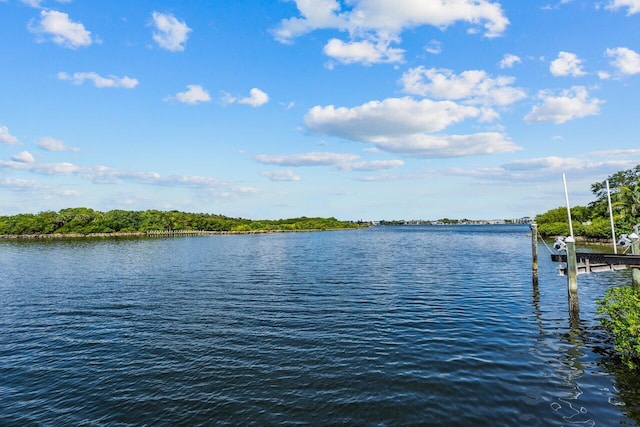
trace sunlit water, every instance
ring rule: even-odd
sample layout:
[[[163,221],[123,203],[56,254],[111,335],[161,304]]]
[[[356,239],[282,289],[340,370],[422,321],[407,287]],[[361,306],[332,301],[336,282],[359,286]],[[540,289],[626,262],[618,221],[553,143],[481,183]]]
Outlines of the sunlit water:
[[[540,245],[540,284],[535,288],[531,279],[531,240],[526,226],[470,226],[442,227],[406,226],[330,232],[236,236],[0,242],[0,426],[45,425],[276,425],[299,424],[402,425],[413,424],[459,426],[484,425],[635,425],[640,418],[637,379],[616,370],[607,357],[608,338],[599,325],[595,303],[609,287],[629,284],[629,272],[602,273],[579,277],[580,316],[569,317],[565,277],[559,277],[544,245]]]

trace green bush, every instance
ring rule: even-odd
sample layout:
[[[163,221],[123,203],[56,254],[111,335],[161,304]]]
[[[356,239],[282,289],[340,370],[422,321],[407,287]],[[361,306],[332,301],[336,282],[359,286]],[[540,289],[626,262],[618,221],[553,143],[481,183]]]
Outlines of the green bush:
[[[603,300],[598,301],[598,306],[597,313],[605,315],[600,320],[602,325],[613,335],[615,346],[615,350],[620,353],[623,361],[631,368],[637,368],[640,360],[640,289],[633,286],[610,288],[605,294]]]

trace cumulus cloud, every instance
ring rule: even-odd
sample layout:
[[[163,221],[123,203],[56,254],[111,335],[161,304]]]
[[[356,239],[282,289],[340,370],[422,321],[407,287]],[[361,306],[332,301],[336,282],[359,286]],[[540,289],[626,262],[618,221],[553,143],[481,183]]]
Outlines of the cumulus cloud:
[[[8,145],[18,145],[19,143],[18,139],[14,136],[9,133],[9,131],[8,127],[4,126],[0,126],[0,143]]]
[[[75,147],[68,146],[62,141],[49,137],[44,137],[39,139],[38,147],[46,151],[79,151],[79,149]]]
[[[306,166],[330,166],[342,171],[376,171],[392,169],[405,165],[402,160],[389,160],[361,161],[359,155],[325,152],[311,152],[291,155],[270,155],[260,154],[253,157],[258,163],[281,166],[299,167]],[[281,173],[285,178],[293,175],[292,171],[286,170],[287,171],[269,172],[262,173],[273,180],[272,175],[280,178]],[[279,180],[291,180],[289,179],[276,179]]]
[[[95,87],[100,88],[120,88],[131,89],[136,87],[139,83],[137,79],[126,77],[128,76],[119,77],[111,75],[104,77],[94,72],[77,72],[72,75],[64,72],[58,72],[57,79],[65,81],[70,81],[74,84],[81,85],[87,80],[92,81]]]
[[[404,165],[406,163],[401,160],[377,160],[375,161],[363,161],[351,162],[339,165],[338,164],[338,169],[342,170],[353,171],[376,171],[394,169]]]
[[[34,33],[50,37],[53,42],[61,46],[73,49],[93,44],[90,31],[86,30],[83,24],[71,21],[69,15],[65,13],[53,10],[42,10],[40,13],[40,21],[36,23],[32,21],[29,25],[29,29]]]
[[[431,54],[436,55],[440,54],[442,51],[442,44],[440,41],[436,40],[431,40],[425,47],[425,51]]]
[[[617,69],[620,74],[625,75],[631,75],[640,73],[640,55],[636,52],[628,48],[622,47],[617,47],[619,48],[607,49],[605,53],[606,56],[612,58],[611,65]]]
[[[434,158],[443,157],[453,157],[514,151],[519,149],[502,134],[492,132],[470,135],[435,135],[431,133],[441,131],[449,126],[470,118],[482,119],[486,114],[481,108],[461,105],[451,101],[434,101],[426,99],[419,101],[406,97],[387,99],[383,101],[372,101],[354,108],[328,106],[324,107],[320,106],[313,107],[304,117],[305,127],[312,133],[343,138],[355,141],[371,143],[381,150],[388,151],[414,157]]]
[[[43,0],[21,0],[22,3],[28,6],[35,8],[40,8]]]
[[[188,85],[186,91],[177,93],[175,96],[170,96],[165,98],[165,101],[172,101],[176,100],[180,102],[193,105],[201,103],[210,102],[211,100],[210,94],[200,85]]]
[[[389,41],[385,41],[374,43],[368,40],[362,41],[345,42],[334,38],[327,43],[324,48],[324,53],[328,56],[340,62],[348,64],[351,63],[361,63],[367,65],[378,63],[390,63],[401,62],[405,50],[389,47]]]
[[[46,176],[74,176],[91,181],[96,184],[118,184],[127,182],[146,185],[178,187],[209,190],[220,196],[227,196],[233,194],[245,194],[258,192],[253,187],[237,187],[213,178],[199,176],[181,175],[163,176],[155,172],[136,171],[116,169],[103,166],[88,167],[75,165],[67,162],[56,163],[23,162],[12,160],[10,161],[0,161],[0,169],[23,171]]]
[[[351,108],[330,106],[315,106],[304,116],[304,122],[308,130],[316,134],[331,135],[358,141],[371,141],[382,135],[405,135],[418,132],[429,132],[440,131],[451,125],[469,118],[477,117],[482,113],[478,108],[460,105],[450,101],[434,101],[426,99],[418,101],[408,97],[402,98],[389,98],[382,101],[371,101],[360,106]]]
[[[261,106],[265,104],[270,100],[268,94],[257,88],[251,88],[249,97],[241,98],[237,103],[249,105],[253,107],[257,107]]]
[[[560,124],[570,120],[599,114],[602,101],[596,98],[590,98],[587,89],[582,86],[575,86],[570,89],[564,90],[557,96],[549,91],[541,91],[538,97],[542,100],[542,104],[536,106],[523,118],[527,122],[542,122],[549,121]]]
[[[400,3],[394,0],[356,0],[349,2],[344,6],[336,0],[295,0],[300,16],[282,20],[273,32],[277,41],[290,44],[295,38],[319,29],[335,29],[349,34],[350,40],[345,42],[333,39],[325,47],[325,53],[343,62],[349,63],[358,62],[369,64],[379,62],[393,62],[402,61],[402,49],[391,48],[389,44],[400,42],[400,35],[404,30],[425,25],[435,26],[442,29],[459,22],[464,22],[475,28],[482,25],[486,37],[494,37],[502,35],[509,23],[499,3],[486,0],[455,0],[425,1],[411,0]]]
[[[512,68],[515,64],[523,62],[519,56],[511,54],[505,54],[499,64],[500,68],[504,69],[507,68]]]
[[[17,161],[15,162],[29,163],[33,163],[35,160],[32,154],[27,151],[23,151],[19,153],[13,156],[12,155],[12,160]]]
[[[558,55],[558,58],[551,62],[550,71],[554,76],[571,76],[575,77],[587,74],[582,70],[582,61],[573,53],[561,51]]]
[[[301,180],[300,176],[294,173],[292,170],[287,169],[285,170],[272,171],[262,172],[261,175],[272,181],[293,182],[297,182]]]
[[[520,149],[503,134],[496,132],[484,132],[468,135],[440,135],[414,134],[403,137],[389,137],[379,140],[376,144],[380,149],[410,157],[431,158],[445,158],[492,154],[516,151]]]
[[[47,195],[52,194],[75,197],[79,195],[80,193],[74,190],[58,189],[46,184],[40,182],[29,180],[10,178],[0,179],[0,187],[7,188],[13,191],[35,193],[42,193]]]
[[[242,104],[249,105],[255,108],[261,106],[265,104],[269,101],[269,97],[267,93],[257,88],[251,88],[249,96],[240,98],[229,94],[225,94],[222,99],[223,104],[230,104],[237,103]]]
[[[254,159],[260,163],[265,164],[281,166],[292,166],[296,167],[305,166],[335,166],[349,162],[354,161],[359,159],[359,155],[326,152],[311,152],[307,153],[288,155],[271,155],[261,154],[254,156]]]
[[[615,10],[623,8],[627,8],[627,15],[631,15],[640,12],[640,0],[611,0],[611,1],[606,8],[611,10]]]
[[[626,168],[628,162],[617,160],[601,160],[589,158],[582,158],[549,156],[549,157],[519,160],[505,164],[501,167],[507,172],[510,179],[527,179],[527,175],[536,177],[553,176],[557,177],[560,171],[570,173],[576,176],[580,175],[585,177],[602,174],[612,170],[618,170]]]
[[[595,176],[605,176],[620,170],[629,169],[638,164],[636,160],[628,160],[603,159],[594,153],[589,153],[580,157],[564,157],[552,156],[519,160],[504,164],[500,166],[474,169],[452,168],[444,169],[436,173],[448,176],[464,176],[487,182],[519,182],[546,181],[557,180],[559,175],[564,172],[570,174],[573,179],[591,179]]]
[[[171,51],[184,51],[188,36],[191,30],[184,21],[179,21],[176,17],[171,14],[165,14],[154,11],[152,14],[153,26],[155,30],[152,36],[154,41],[162,48]]]
[[[413,95],[429,96],[441,99],[458,100],[463,100],[471,104],[477,104],[506,106],[526,97],[525,91],[512,85],[516,79],[511,77],[499,76],[495,78],[488,76],[486,72],[479,70],[469,70],[457,75],[450,70],[433,68],[429,69],[420,66],[411,69],[404,73],[400,80],[404,92]]]

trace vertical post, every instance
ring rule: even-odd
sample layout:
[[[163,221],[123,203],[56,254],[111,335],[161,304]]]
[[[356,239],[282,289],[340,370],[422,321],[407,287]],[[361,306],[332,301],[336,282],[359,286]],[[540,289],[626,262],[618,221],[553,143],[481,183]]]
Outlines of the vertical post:
[[[570,205],[568,195],[566,179],[564,172],[563,174],[563,179],[565,194],[566,205],[567,209],[568,221],[569,226],[570,236],[572,239],[574,238],[572,222],[570,207]]]
[[[572,312],[578,310],[578,293],[577,270],[577,264],[575,244],[575,239],[570,236],[565,239],[565,241],[567,248],[567,280],[568,292],[570,308]]]
[[[610,223],[612,234],[612,239],[614,254],[617,254],[616,236],[615,231],[614,221],[612,209],[612,205],[610,193],[609,181],[607,180],[606,179],[606,184],[607,194],[609,213],[610,219]]]
[[[631,252],[634,256],[640,254],[640,237],[635,232],[628,236],[632,240],[631,247]],[[632,284],[636,287],[640,287],[640,268],[632,268]]]
[[[532,237],[532,272],[533,284],[537,286],[538,280],[538,255],[537,251],[538,241],[538,236],[537,225],[534,220],[530,225]]]

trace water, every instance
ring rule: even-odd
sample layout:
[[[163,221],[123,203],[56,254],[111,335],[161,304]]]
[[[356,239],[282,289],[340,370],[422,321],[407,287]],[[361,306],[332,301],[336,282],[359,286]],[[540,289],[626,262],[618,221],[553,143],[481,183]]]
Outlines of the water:
[[[420,227],[416,226],[314,233],[138,239],[84,239],[61,241],[1,241],[0,249],[0,426],[44,425],[290,425],[294,424],[405,425],[635,425],[640,418],[640,382],[607,358],[608,339],[599,326],[594,303],[609,287],[630,283],[628,271],[579,276],[580,316],[570,317],[567,307],[565,278],[559,277],[545,247],[540,245],[540,283],[534,288],[530,274],[531,244],[527,226]]]

